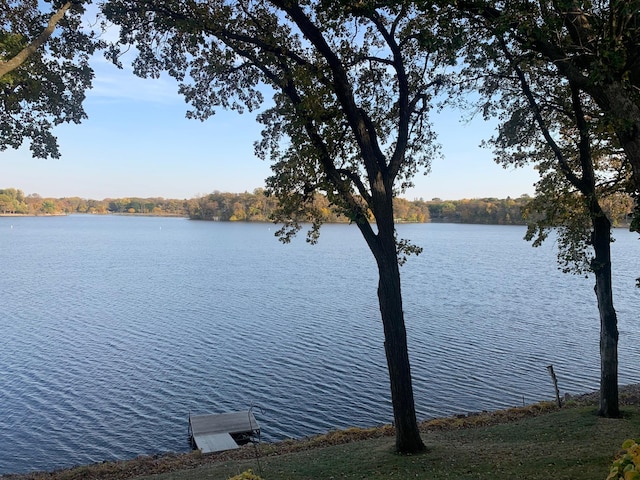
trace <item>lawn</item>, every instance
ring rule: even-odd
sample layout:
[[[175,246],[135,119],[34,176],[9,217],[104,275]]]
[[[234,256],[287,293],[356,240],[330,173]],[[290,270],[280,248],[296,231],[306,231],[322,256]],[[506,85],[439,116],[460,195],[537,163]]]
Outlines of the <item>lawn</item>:
[[[605,480],[612,462],[627,438],[640,438],[640,402],[634,385],[634,394],[625,398],[622,419],[607,419],[596,417],[594,403],[578,402],[560,409],[550,402],[495,412],[459,416],[422,422],[420,426],[427,451],[418,455],[399,455],[394,452],[393,428],[389,426],[367,429],[349,429],[309,438],[251,446],[219,454],[203,455],[198,452],[141,457],[132,460],[88,465],[60,471],[6,476],[12,480],[122,480],[126,479],[165,480],[227,479],[250,469],[265,480],[356,479],[382,480],[387,479],[423,479],[560,480],[564,479]]]

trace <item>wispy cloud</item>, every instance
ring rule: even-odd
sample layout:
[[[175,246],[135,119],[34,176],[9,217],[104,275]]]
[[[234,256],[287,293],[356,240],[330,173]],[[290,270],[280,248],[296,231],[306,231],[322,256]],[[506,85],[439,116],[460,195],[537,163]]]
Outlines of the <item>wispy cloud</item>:
[[[167,104],[184,103],[178,92],[178,86],[175,80],[167,76],[163,76],[158,79],[145,79],[136,76],[130,66],[125,63],[123,69],[119,69],[102,57],[97,57],[92,60],[92,66],[95,72],[95,76],[92,89],[88,94],[89,99],[96,101],[124,101],[147,102]]]

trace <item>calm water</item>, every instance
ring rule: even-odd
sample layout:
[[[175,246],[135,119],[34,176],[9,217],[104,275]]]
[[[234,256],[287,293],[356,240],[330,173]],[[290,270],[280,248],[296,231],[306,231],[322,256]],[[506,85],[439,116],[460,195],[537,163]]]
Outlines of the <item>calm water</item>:
[[[308,246],[302,239],[284,247],[273,236],[274,227],[268,224],[203,223],[184,219],[74,216],[54,218],[0,218],[0,473],[23,472],[188,449],[187,414],[232,411],[258,405],[266,412],[256,412],[266,441],[303,436],[334,428],[389,423],[392,418],[377,301],[375,264],[355,226],[327,225],[318,246]],[[554,363],[562,392],[579,393],[599,388],[598,319],[592,280],[557,272],[552,243],[536,250],[522,240],[523,227],[424,224],[398,226],[401,235],[424,247],[424,253],[401,269],[418,417],[423,418],[518,405],[554,397],[545,366]],[[615,245],[615,299],[620,325],[620,383],[640,382],[639,312],[640,292],[633,286],[640,271],[637,236],[618,230]]]

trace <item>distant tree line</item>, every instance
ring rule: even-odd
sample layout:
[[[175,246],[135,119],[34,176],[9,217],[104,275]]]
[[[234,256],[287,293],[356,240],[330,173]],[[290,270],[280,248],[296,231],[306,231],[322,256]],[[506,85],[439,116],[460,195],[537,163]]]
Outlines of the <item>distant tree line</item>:
[[[522,213],[523,208],[530,199],[527,195],[514,199],[509,197],[505,199],[489,198],[453,200],[442,200],[437,198],[425,203],[429,210],[431,220],[437,222],[460,223],[491,224],[512,225],[525,223]]]
[[[532,204],[533,197],[524,195],[515,199],[508,197],[506,199],[490,198],[454,200],[443,200],[435,198],[428,202],[416,201],[410,203],[417,204],[424,203],[428,208],[431,221],[437,222],[478,224],[523,225],[530,221],[534,221],[541,213],[535,210]],[[615,227],[628,226],[631,220],[634,207],[634,202],[632,196],[625,194],[614,194],[603,200],[603,209]]]
[[[263,189],[257,189],[250,193],[230,193],[215,191],[213,193],[192,199],[188,202],[187,211],[189,218],[199,220],[222,221],[269,221],[271,215],[277,207],[277,200],[266,195]]]
[[[51,198],[43,198],[37,193],[26,195],[19,189],[9,188],[0,190],[0,214],[6,215],[10,214],[23,215],[59,215],[79,213],[84,214],[135,214],[177,216],[187,216],[188,212],[187,206],[188,200],[181,200],[158,198],[129,198],[96,200],[77,197]]]
[[[252,192],[232,193],[215,191],[210,194],[183,200],[159,198],[128,198],[93,200],[76,197],[44,198],[37,194],[25,195],[19,188],[0,189],[0,214],[44,215],[83,214],[127,214],[189,217],[195,220],[268,222],[278,205],[277,199],[266,195],[264,189],[257,189]],[[513,225],[527,224],[523,214],[532,197],[524,195],[518,198],[484,198],[478,199],[444,200],[437,198],[427,201],[423,199],[409,200],[401,198],[395,199],[396,223],[421,223],[430,222]],[[606,210],[614,226],[628,225],[633,208],[633,199],[628,195],[616,195],[607,199]],[[348,222],[347,218],[338,214],[331,206],[327,198],[318,194],[315,199],[315,205],[328,223]],[[528,212],[529,216],[535,216],[536,212]]]
[[[531,202],[532,196],[524,195],[515,199],[509,197],[505,199],[491,198],[452,200],[444,200],[437,198],[427,201],[423,199],[409,200],[397,197],[394,202],[395,218],[397,223],[422,223],[431,221],[436,222],[482,224],[517,225],[527,224],[524,217],[525,207]],[[266,196],[264,190],[258,189],[251,193],[234,194],[216,191],[210,194],[188,201],[188,216],[193,219],[221,221],[268,221],[277,207],[276,198]],[[606,211],[615,227],[628,225],[634,204],[630,195],[614,195],[607,200]],[[325,222],[333,223],[348,222],[347,218],[338,214],[331,206],[326,196],[318,195],[314,199],[315,207],[321,212]],[[535,217],[536,211],[530,211],[528,216]]]
[[[396,222],[407,222],[422,223],[432,221],[478,223],[497,223],[504,224],[523,223],[521,208],[528,198],[524,197],[516,201],[492,199],[476,200],[443,201],[439,199],[428,201],[421,199],[411,201],[401,198],[395,198],[394,205]],[[275,198],[266,196],[262,188],[250,193],[236,194],[216,192],[189,201],[189,217],[193,219],[225,221],[268,221],[278,205]],[[326,196],[316,195],[314,199],[314,206],[322,215],[323,221],[331,223],[348,222],[347,218],[338,214],[331,206]]]

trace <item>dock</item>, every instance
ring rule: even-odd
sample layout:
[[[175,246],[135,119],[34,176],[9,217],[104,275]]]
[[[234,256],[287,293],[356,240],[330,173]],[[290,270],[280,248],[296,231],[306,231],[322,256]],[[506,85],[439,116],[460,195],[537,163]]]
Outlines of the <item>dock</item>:
[[[194,448],[200,449],[202,453],[210,453],[239,448],[239,446],[247,443],[260,434],[260,429],[252,411],[216,414],[189,415],[189,428],[190,440]]]

